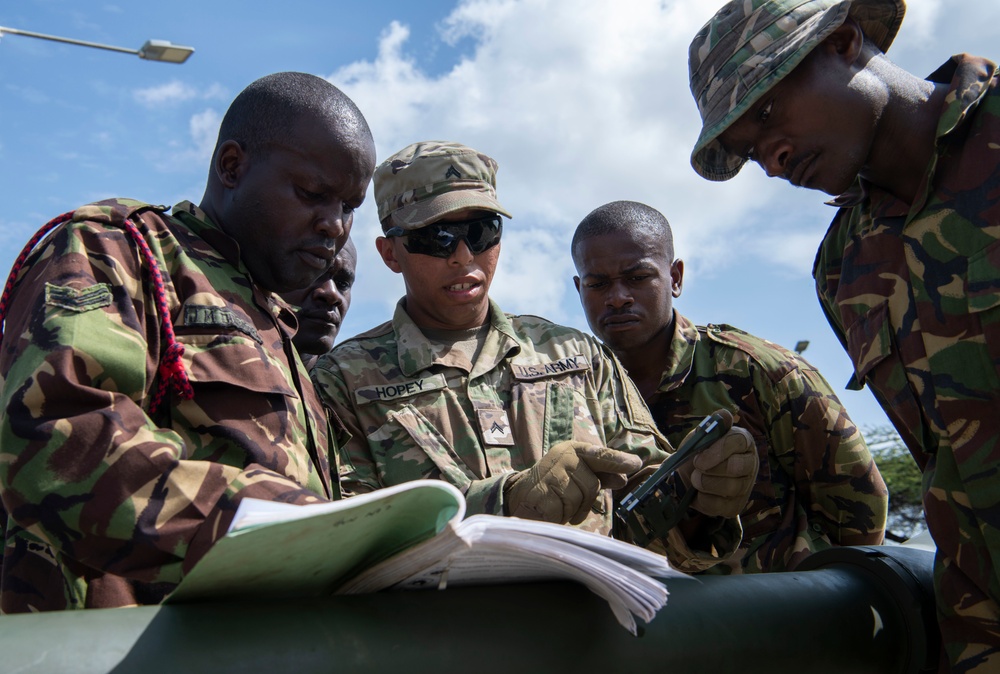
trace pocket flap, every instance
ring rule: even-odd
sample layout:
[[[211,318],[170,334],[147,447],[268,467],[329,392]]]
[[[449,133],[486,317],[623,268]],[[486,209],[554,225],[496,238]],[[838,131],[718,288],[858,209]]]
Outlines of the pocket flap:
[[[271,361],[263,350],[259,349],[254,341],[241,335],[223,334],[178,334],[177,338],[184,348],[182,360],[192,384],[208,384],[217,383],[234,386],[257,392],[280,394],[296,398],[298,394],[285,377],[273,377],[273,368],[286,369],[285,364]]]

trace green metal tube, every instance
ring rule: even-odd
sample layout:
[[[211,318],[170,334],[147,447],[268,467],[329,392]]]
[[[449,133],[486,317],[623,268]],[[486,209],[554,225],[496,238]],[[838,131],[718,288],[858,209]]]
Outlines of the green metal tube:
[[[805,572],[672,580],[668,605],[634,638],[616,623],[604,601],[574,583],[555,583],[453,588],[440,592],[396,592],[306,600],[161,606],[6,616],[0,618],[0,651],[5,672],[357,672],[559,672],[615,674],[621,672],[720,673],[793,672],[844,674],[920,672],[934,656],[928,645],[937,642],[928,632],[926,595],[931,557],[899,561],[856,548],[844,558]]]

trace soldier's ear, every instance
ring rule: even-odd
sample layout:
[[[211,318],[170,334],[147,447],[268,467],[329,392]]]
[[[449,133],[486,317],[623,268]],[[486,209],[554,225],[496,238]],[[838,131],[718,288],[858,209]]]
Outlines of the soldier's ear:
[[[227,140],[219,146],[214,159],[213,169],[221,184],[225,187],[230,189],[236,187],[249,162],[249,156],[242,146],[236,140]]]
[[[384,263],[388,268],[396,273],[401,273],[401,268],[395,254],[393,240],[399,240],[395,237],[392,239],[380,236],[375,241],[377,249]]]
[[[864,35],[859,25],[854,20],[848,17],[843,24],[833,31],[820,45],[824,53],[835,57],[849,65],[853,64],[860,56],[864,42]]]
[[[679,297],[682,293],[683,284],[684,264],[683,259],[675,259],[671,266],[671,293],[674,298]]]

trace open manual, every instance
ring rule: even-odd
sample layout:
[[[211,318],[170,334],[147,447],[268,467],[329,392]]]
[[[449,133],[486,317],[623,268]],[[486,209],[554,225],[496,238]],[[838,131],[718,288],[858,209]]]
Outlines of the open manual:
[[[636,630],[633,615],[649,622],[667,601],[667,591],[660,579],[687,576],[671,568],[663,556],[614,539],[567,526],[492,515],[475,515],[463,520],[466,500],[458,489],[440,480],[419,480],[335,502],[302,506],[249,499],[243,499],[228,533],[216,543],[166,600],[166,604],[227,597],[284,597],[366,593],[387,589],[443,589],[448,586],[555,580],[576,580],[607,600],[618,621],[634,634]]]

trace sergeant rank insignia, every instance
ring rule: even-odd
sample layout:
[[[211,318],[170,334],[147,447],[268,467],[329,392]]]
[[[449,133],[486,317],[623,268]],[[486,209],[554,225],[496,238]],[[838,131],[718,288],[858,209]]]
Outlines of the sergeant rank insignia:
[[[507,415],[505,410],[499,408],[477,409],[478,419],[482,438],[485,445],[504,445],[509,446],[514,444],[514,440]]]

